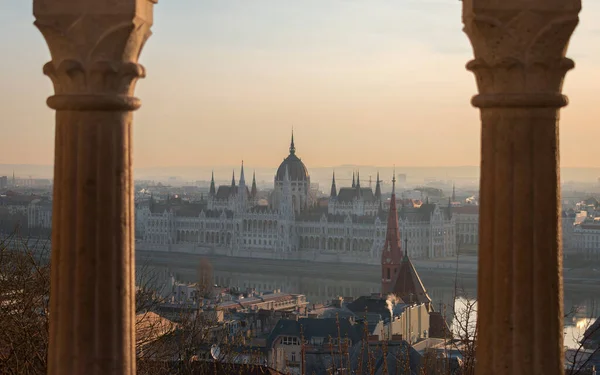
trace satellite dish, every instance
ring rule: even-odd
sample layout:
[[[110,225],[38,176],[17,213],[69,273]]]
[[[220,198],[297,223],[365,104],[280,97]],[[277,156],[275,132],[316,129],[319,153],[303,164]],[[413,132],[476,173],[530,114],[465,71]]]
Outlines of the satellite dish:
[[[213,344],[210,351],[211,355],[214,360],[219,360],[220,352],[220,347],[215,344]]]

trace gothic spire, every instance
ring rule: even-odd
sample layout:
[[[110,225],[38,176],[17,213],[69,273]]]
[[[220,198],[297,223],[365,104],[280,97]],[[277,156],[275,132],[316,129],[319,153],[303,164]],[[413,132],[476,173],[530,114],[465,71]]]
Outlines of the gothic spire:
[[[214,196],[216,193],[214,177],[214,171],[212,171],[211,181],[210,186],[210,190],[209,192],[210,196]]]
[[[355,172],[353,172],[352,179],[352,188],[355,188],[356,187],[355,178]]]
[[[232,174],[232,179],[231,186],[233,189],[236,185],[235,184],[235,172],[233,169]]]
[[[392,181],[393,181],[393,188],[391,196],[387,222],[386,238],[383,250],[381,255],[382,269],[382,273],[383,277],[382,282],[382,293],[386,294],[394,292],[393,288],[397,270],[402,260],[403,255],[402,251],[399,227],[398,215],[396,206],[395,185],[395,175]]]
[[[251,189],[251,196],[254,198],[256,198],[257,194],[257,189],[255,176],[255,172],[253,172],[252,186]]]
[[[379,172],[377,172],[377,179],[376,184],[375,195],[376,199],[381,200],[381,192],[380,179]]]
[[[289,148],[290,154],[295,154],[296,148],[295,150],[294,138],[293,127],[292,129],[292,133],[291,137],[290,150]]]
[[[244,163],[242,159],[241,168],[241,170],[239,184],[242,185],[242,184],[245,185],[244,167]]]
[[[360,189],[360,173],[361,172],[357,171],[357,175],[356,186],[357,189]]]
[[[335,179],[335,172],[333,172],[332,182],[331,189],[330,197],[333,198],[337,197],[337,191]]]

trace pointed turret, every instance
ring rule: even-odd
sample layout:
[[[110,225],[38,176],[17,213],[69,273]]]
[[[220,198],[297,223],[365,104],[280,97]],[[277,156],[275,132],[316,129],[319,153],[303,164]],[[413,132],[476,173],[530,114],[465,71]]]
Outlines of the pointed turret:
[[[356,187],[355,178],[355,174],[353,171],[352,180],[352,188],[355,188]]]
[[[375,197],[376,199],[381,201],[381,191],[380,180],[379,171],[377,174],[376,188],[375,191]]]
[[[387,223],[386,239],[382,253],[382,294],[386,295],[393,291],[393,286],[397,276],[402,259],[402,253],[398,220],[398,215],[396,206],[395,185],[395,172],[392,180],[393,184]]]
[[[214,196],[216,195],[216,191],[214,177],[214,172],[213,170],[211,177],[210,189],[209,192],[210,196]]]
[[[242,159],[241,168],[240,177],[239,181],[239,185],[245,185],[244,165],[244,163]]]
[[[235,183],[235,172],[233,169],[232,174],[232,180],[231,185],[232,189],[235,188],[236,184]]]
[[[335,179],[335,172],[333,172],[332,182],[331,189],[330,198],[336,198],[337,196],[337,191]]]
[[[251,196],[252,198],[256,198],[257,196],[257,189],[255,176],[255,172],[253,172],[252,186],[251,189]]]
[[[360,173],[361,172],[357,171],[357,175],[356,186],[357,189],[360,189]]]
[[[292,132],[291,139],[290,148],[289,150],[291,155],[295,154],[296,148],[295,150],[294,137],[293,129],[292,127]]]

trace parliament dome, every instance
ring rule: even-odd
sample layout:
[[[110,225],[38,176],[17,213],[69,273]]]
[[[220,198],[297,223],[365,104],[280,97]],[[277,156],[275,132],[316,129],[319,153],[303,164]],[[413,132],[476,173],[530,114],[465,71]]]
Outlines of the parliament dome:
[[[299,157],[295,153],[295,149],[293,133],[290,146],[290,153],[284,160],[280,165],[277,171],[275,179],[277,181],[283,181],[285,177],[286,167],[288,171],[290,181],[309,181],[309,176],[308,171],[306,167]]]

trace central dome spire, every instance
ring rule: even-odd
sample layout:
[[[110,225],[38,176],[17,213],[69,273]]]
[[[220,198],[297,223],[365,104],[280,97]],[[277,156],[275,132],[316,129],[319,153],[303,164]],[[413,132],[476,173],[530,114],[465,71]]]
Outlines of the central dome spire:
[[[283,161],[280,165],[277,171],[275,180],[280,182],[284,181],[285,169],[288,168],[289,177],[291,181],[309,181],[308,171],[306,167],[301,160],[296,154],[296,150],[295,146],[293,129],[292,127],[291,142],[290,140],[289,154]]]
[[[294,138],[293,127],[292,130],[291,141],[289,150],[290,154],[295,154],[296,148],[295,150]]]

